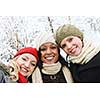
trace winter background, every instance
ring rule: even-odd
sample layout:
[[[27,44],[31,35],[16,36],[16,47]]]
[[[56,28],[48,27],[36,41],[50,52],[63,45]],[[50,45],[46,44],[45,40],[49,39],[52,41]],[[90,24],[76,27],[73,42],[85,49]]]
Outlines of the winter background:
[[[100,17],[92,16],[87,16],[89,17],[83,16],[0,16],[0,60],[5,63],[9,61],[9,59],[13,57],[13,56],[16,52],[18,50],[23,47],[29,46],[33,46],[34,48],[34,40],[37,35],[42,33],[45,32],[49,34],[54,33],[59,26],[65,24],[71,24],[76,26],[76,27],[80,28],[80,30],[84,32],[86,36],[90,36],[91,39],[91,35],[95,40],[96,33],[98,37],[99,36],[100,30]],[[64,51],[60,53],[65,57]],[[99,43],[99,40],[98,41]]]

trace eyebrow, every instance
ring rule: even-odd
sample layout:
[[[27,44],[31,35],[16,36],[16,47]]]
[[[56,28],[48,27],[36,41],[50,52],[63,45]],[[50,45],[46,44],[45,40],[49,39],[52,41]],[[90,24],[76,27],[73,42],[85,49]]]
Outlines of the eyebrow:
[[[32,60],[32,62],[37,62],[34,60]]]
[[[25,58],[29,59],[29,57],[25,55],[21,56],[23,57],[27,57]]]
[[[23,56],[26,57],[28,60],[29,58],[29,57],[25,55]],[[32,60],[32,62],[36,62],[38,60],[34,61],[36,60]]]

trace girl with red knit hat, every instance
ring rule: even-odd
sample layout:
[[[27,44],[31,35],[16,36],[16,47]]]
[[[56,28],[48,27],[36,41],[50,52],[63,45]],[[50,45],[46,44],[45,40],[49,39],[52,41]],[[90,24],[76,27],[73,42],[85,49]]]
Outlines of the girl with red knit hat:
[[[26,47],[21,49],[16,53],[16,54],[13,59],[9,62],[10,74],[10,79],[13,81],[20,83],[27,83],[38,82],[38,83],[41,82],[39,78],[39,82],[35,75],[37,72],[39,76],[40,74],[39,69],[35,66],[37,66],[38,58],[38,54],[36,49],[31,47]]]

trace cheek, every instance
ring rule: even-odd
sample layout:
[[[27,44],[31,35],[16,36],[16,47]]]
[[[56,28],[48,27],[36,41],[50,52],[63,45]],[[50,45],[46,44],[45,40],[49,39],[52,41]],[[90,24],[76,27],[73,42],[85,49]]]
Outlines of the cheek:
[[[73,41],[80,47],[82,47],[82,43],[83,44],[81,40],[80,39],[76,39],[76,41]]]
[[[69,54],[69,53],[67,49],[64,49],[65,53],[68,54]]]
[[[19,59],[17,59],[16,62],[19,66],[23,65],[23,61],[22,61]]]
[[[57,49],[54,53],[55,53],[55,58],[57,61],[59,57],[59,53]]]
[[[30,68],[30,72],[33,72],[34,68]]]
[[[44,59],[45,53],[41,53],[41,60]]]
[[[68,49],[67,46],[63,48],[62,49],[67,53],[68,53]]]
[[[20,64],[21,63],[19,59],[17,59],[16,62],[18,64]]]
[[[57,62],[59,57],[60,56],[56,56],[55,58],[55,62]]]
[[[83,45],[82,42],[79,42],[77,43],[80,49],[81,49]]]

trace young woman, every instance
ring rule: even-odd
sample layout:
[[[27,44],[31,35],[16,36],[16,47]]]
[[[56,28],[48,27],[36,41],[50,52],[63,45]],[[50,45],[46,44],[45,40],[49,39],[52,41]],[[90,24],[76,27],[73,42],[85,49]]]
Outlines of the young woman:
[[[34,71],[38,71],[38,73],[39,75],[39,69],[37,67],[38,58],[38,54],[36,49],[31,47],[25,47],[27,48],[23,48],[18,51],[14,57],[9,63],[10,75],[10,79],[13,81],[20,83],[27,83],[38,82],[36,83],[40,82],[37,78],[36,79],[34,75],[37,73],[37,72]]]
[[[39,67],[41,72],[42,78],[43,83],[62,83],[73,82],[73,80],[71,76],[71,74],[69,70],[65,65],[64,59],[62,58],[60,54],[60,50],[55,42],[55,40],[52,33],[50,34],[48,34],[44,33],[37,37],[38,42],[36,42],[37,46],[36,44],[38,51],[39,49]]]
[[[100,44],[98,37],[93,40],[91,36],[91,38],[85,36],[79,29],[72,25],[68,24],[69,25],[64,25],[58,28],[56,32],[56,40],[59,46],[65,51],[68,56],[67,57],[68,64],[72,72],[73,77],[76,83],[77,82],[100,82],[100,76],[99,78],[100,74]]]

